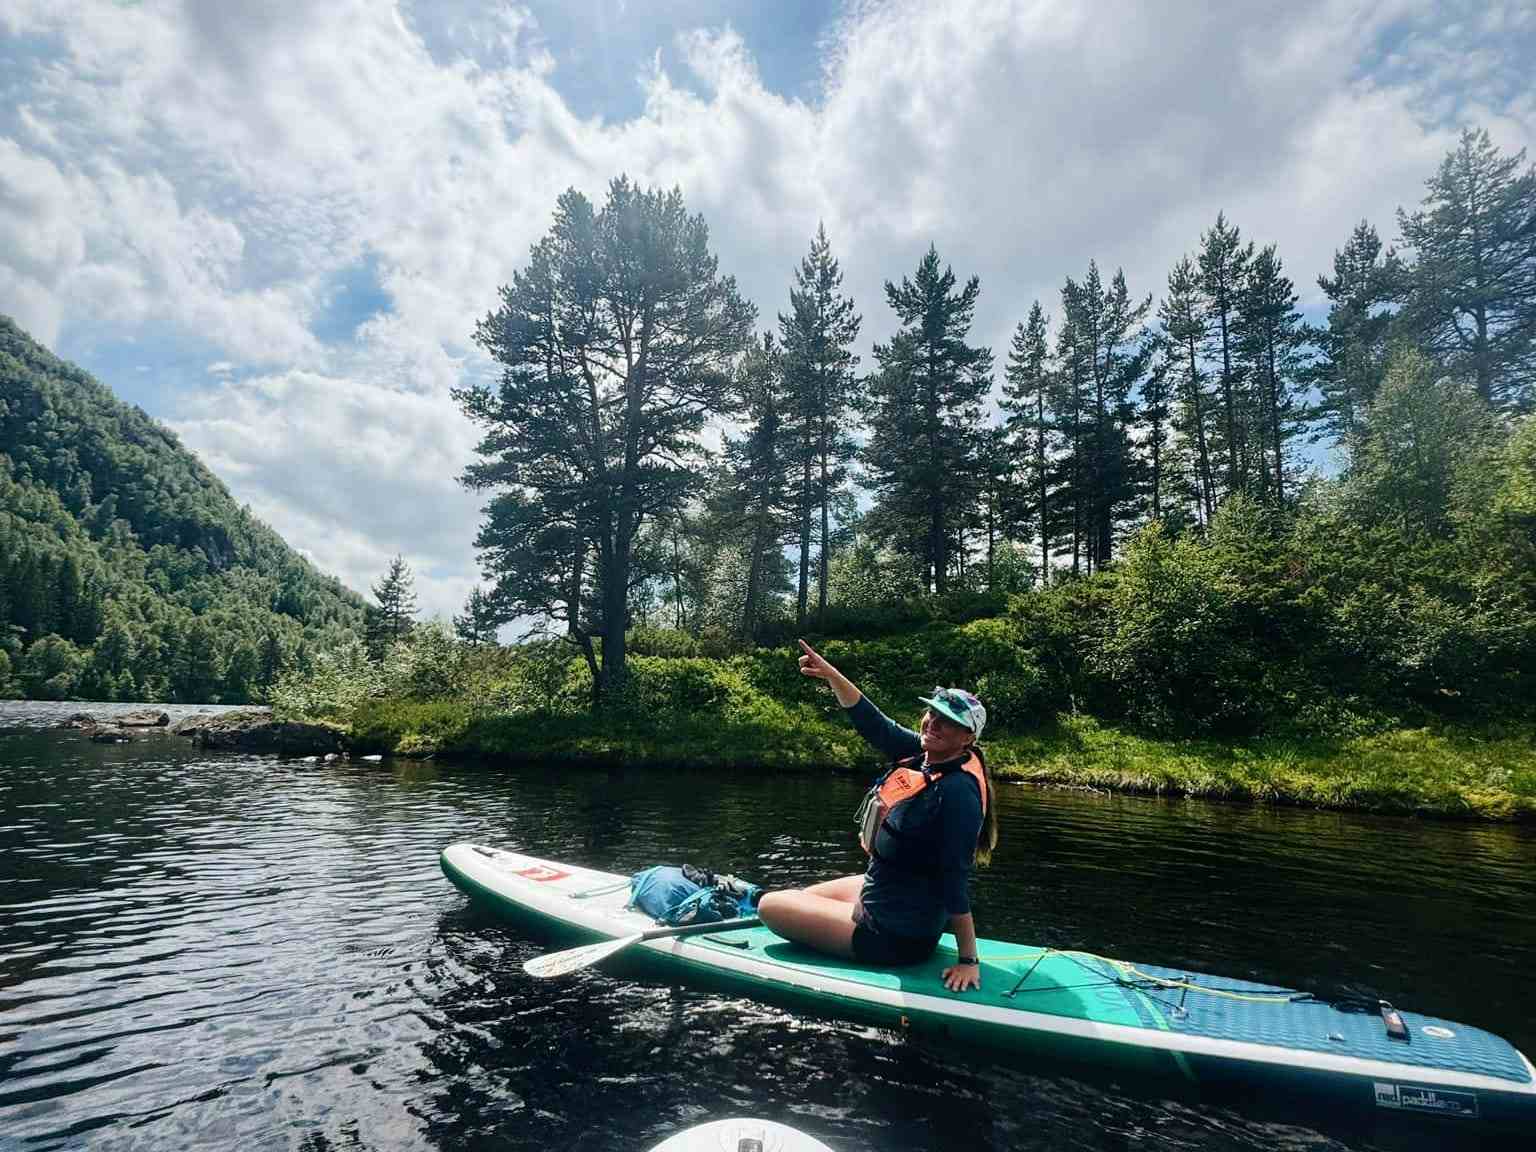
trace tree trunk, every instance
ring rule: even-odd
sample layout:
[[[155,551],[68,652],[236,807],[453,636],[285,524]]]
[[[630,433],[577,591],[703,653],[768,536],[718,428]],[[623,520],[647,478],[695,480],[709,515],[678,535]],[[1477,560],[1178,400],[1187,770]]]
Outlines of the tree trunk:
[[[936,440],[938,425],[938,408],[937,385],[932,340],[926,342],[927,361],[925,406],[926,428],[929,455],[925,480],[927,485],[929,517],[927,550],[933,577],[932,591],[937,595],[943,595],[947,589],[947,566],[948,558],[943,535],[941,481],[938,475],[938,452]]]
[[[1197,355],[1193,334],[1186,338],[1190,368],[1190,392],[1196,428],[1201,487],[1205,514],[1205,523],[1209,523],[1214,514],[1214,486],[1211,474],[1207,441],[1204,425],[1200,383],[1197,364]]]
[[[1275,363],[1276,359],[1273,330],[1267,336],[1268,384],[1272,444],[1274,456],[1274,473],[1276,500],[1277,506],[1284,504],[1282,440],[1278,402],[1278,385]]]
[[[1492,406],[1492,367],[1489,362],[1488,341],[1488,326],[1485,287],[1486,279],[1475,187],[1470,187],[1469,192],[1469,213],[1475,289],[1474,318],[1477,332],[1474,356],[1478,392],[1485,404]]]
[[[744,636],[750,641],[755,640],[760,578],[765,540],[765,501],[760,501],[758,514],[755,518],[743,621]]]
[[[584,570],[586,547],[586,541],[578,536],[572,560],[572,575],[566,598],[568,627],[567,635],[574,638],[580,631],[580,614],[581,592]],[[586,646],[590,651],[590,641]]]
[[[810,452],[803,454],[800,502],[800,523],[799,527],[800,547],[796,621],[798,629],[803,629],[807,614],[809,571],[809,555],[811,539],[811,522],[812,494],[811,490],[812,462]]]
[[[1110,536],[1110,499],[1108,481],[1108,448],[1106,440],[1104,394],[1105,385],[1111,366],[1112,358],[1107,349],[1102,370],[1099,363],[1096,335],[1093,360],[1096,392],[1095,403],[1095,446],[1093,456],[1093,563],[1101,570],[1109,558]]]
[[[1046,584],[1049,571],[1048,518],[1047,513],[1047,484],[1045,466],[1045,430],[1043,410],[1044,383],[1043,379],[1038,382],[1036,460],[1040,524],[1041,584]]]
[[[1238,490],[1238,446],[1231,383],[1230,345],[1228,327],[1228,309],[1224,292],[1218,299],[1222,349],[1222,391],[1228,437],[1229,477],[1228,493]]]
[[[603,694],[603,683],[602,672],[596,657],[590,635],[584,631],[578,634],[577,640],[588,666],[592,680],[591,706],[595,709],[601,706]]]
[[[996,586],[994,553],[995,549],[995,513],[996,497],[995,488],[988,493],[987,504],[987,569],[988,591],[992,592]]]
[[[829,494],[828,467],[829,437],[826,387],[823,382],[821,399],[822,407],[820,455],[820,486],[818,495],[821,513],[817,611],[819,620],[825,617],[828,595],[829,553]]]

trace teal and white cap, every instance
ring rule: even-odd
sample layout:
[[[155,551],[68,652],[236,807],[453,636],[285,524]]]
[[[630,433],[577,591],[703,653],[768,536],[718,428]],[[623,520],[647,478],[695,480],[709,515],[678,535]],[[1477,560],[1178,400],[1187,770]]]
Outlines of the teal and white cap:
[[[919,698],[924,704],[972,733],[978,739],[987,723],[987,712],[981,701],[973,694],[962,689],[936,687],[929,698]]]

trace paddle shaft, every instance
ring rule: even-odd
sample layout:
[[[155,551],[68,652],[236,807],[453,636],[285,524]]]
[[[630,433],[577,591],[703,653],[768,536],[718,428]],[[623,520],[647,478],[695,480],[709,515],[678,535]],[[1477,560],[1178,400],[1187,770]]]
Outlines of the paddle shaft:
[[[524,963],[524,971],[531,975],[542,978],[567,974],[600,962],[634,945],[646,940],[677,937],[726,931],[754,926],[761,922],[757,917],[743,917],[734,919],[670,927],[655,928],[627,936],[600,941],[559,952],[533,958]]]
[[[705,923],[700,923],[651,929],[639,934],[639,940],[647,940],[733,930],[757,926],[762,922],[758,917],[752,916]]]

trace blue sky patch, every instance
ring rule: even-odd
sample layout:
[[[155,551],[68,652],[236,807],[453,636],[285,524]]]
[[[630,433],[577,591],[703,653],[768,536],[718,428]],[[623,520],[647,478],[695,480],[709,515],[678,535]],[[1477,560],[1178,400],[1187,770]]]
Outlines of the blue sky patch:
[[[79,365],[113,390],[120,400],[138,406],[158,420],[172,419],[181,396],[206,391],[210,386],[242,373],[239,365],[229,365],[227,370],[210,371],[210,365],[229,364],[225,352],[192,336],[183,329],[162,323],[148,322],[136,329],[131,339],[94,341],[90,328],[68,324],[61,332],[54,352],[62,358]]]
[[[377,255],[371,253],[362,260],[332,275],[324,290],[321,308],[310,324],[311,331],[321,342],[330,343],[351,339],[360,325],[372,316],[391,311],[392,299],[381,283]]]

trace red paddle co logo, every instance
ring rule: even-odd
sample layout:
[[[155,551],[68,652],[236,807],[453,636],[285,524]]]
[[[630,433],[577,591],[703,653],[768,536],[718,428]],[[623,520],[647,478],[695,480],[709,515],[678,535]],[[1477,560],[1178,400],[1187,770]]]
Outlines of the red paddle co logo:
[[[516,871],[516,875],[535,882],[549,882],[561,880],[570,877],[570,873],[561,869],[546,865],[533,865]]]

